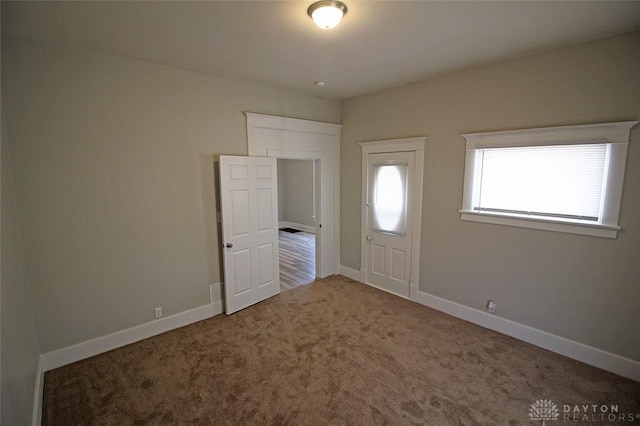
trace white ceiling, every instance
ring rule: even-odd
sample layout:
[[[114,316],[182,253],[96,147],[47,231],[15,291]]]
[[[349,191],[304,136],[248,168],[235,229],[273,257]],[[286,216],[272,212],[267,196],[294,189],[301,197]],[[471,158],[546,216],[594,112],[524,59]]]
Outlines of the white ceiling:
[[[247,80],[333,99],[342,99],[420,80],[457,69],[625,32],[640,28],[640,2],[524,1],[503,2],[485,1],[345,1],[349,10],[342,23],[332,30],[323,30],[315,26],[306,13],[311,0],[282,2],[271,1],[147,2],[2,2],[2,35],[16,38],[83,47],[223,77]],[[318,79],[327,82],[323,89],[313,85]]]

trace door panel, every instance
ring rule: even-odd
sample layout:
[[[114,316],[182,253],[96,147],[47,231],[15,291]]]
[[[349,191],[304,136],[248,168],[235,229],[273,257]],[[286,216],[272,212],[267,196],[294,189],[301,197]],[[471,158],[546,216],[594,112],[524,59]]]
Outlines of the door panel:
[[[261,231],[270,230],[272,229],[273,219],[274,219],[272,213],[273,209],[272,200],[272,189],[260,189],[256,191],[257,195],[258,217],[258,230]]]
[[[256,179],[260,181],[268,180],[272,179],[272,171],[271,167],[267,166],[256,166],[255,170],[256,172]]]
[[[399,250],[395,248],[391,248],[391,261],[390,263],[391,267],[390,274],[390,278],[401,282],[405,281],[406,258],[405,254],[407,253],[403,250]]]
[[[251,254],[249,249],[245,249],[241,250],[238,250],[230,254],[232,258],[233,267],[232,271],[233,275],[230,274],[230,279],[236,282],[236,285],[233,289],[234,291],[234,295],[238,295],[250,290],[251,279],[250,275],[250,271],[245,265],[250,262],[250,258]]]
[[[268,285],[272,283],[274,278],[273,267],[273,245],[270,243],[269,243],[258,246],[258,258],[260,267],[259,268],[259,278],[258,282],[259,286]]]
[[[373,244],[373,254],[371,264],[371,268],[372,272],[379,275],[384,276],[385,270],[385,247],[377,244]]]
[[[231,191],[231,208],[234,213],[230,218],[232,223],[232,235],[236,237],[249,234],[250,230],[249,209],[249,190]]]
[[[224,276],[226,313],[230,314],[279,293],[279,285],[277,206],[276,158],[220,156],[220,172]]]
[[[415,160],[415,151],[403,152],[368,154],[368,164],[366,188],[367,224],[366,228],[367,256],[366,281],[370,284],[404,297],[409,297],[410,285],[412,230],[412,202],[410,198]]]

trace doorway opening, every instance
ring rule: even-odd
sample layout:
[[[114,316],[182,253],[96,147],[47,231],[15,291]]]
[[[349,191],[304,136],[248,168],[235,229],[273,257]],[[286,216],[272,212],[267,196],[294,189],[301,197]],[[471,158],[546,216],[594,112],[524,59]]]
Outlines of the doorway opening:
[[[340,222],[339,185],[340,131],[342,125],[246,112],[248,149],[249,156],[268,157],[283,159],[314,160],[316,183],[316,220],[315,224],[316,238],[316,277],[323,278],[340,272]]]
[[[300,159],[277,159],[279,248],[280,290],[283,291],[313,282],[317,276],[316,259],[317,252],[316,247],[316,166],[314,160]]]

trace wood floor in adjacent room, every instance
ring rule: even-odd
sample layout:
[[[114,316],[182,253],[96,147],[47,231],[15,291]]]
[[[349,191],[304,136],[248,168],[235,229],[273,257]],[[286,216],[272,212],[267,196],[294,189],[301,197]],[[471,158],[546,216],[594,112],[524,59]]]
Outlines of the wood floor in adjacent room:
[[[315,257],[315,235],[307,232],[301,232],[293,233],[279,230],[279,244],[280,248],[279,252],[280,262],[280,287],[281,291],[287,290],[313,282],[316,276]]]
[[[232,425],[294,424],[299,425],[369,425],[379,424],[476,425],[505,425],[534,424],[529,417],[531,405],[543,398],[557,405],[562,420],[564,404],[616,405],[620,413],[640,413],[640,384],[458,319],[341,276],[332,276],[285,292],[232,315],[220,315],[45,373],[43,425]],[[582,424],[578,422],[550,421],[546,424]],[[611,424],[607,421],[588,424]]]

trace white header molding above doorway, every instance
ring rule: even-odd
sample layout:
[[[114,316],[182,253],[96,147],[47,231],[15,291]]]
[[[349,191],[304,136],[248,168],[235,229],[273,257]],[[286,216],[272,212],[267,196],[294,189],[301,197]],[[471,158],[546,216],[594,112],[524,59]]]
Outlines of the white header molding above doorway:
[[[248,155],[289,159],[299,159],[320,160],[320,205],[318,209],[319,216],[316,220],[317,249],[319,253],[319,277],[323,277],[339,273],[340,257],[339,187],[340,169],[340,137],[341,125],[328,123],[246,112],[247,121]]]

